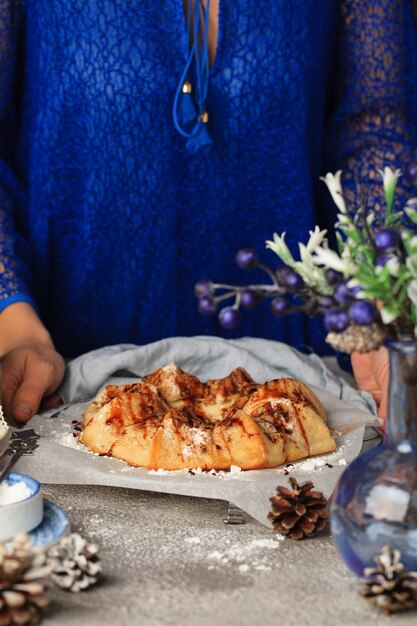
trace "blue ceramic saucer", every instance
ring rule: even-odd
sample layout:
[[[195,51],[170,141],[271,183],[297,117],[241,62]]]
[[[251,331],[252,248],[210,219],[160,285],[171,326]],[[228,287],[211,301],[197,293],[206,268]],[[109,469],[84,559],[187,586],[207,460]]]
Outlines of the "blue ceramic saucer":
[[[55,504],[47,500],[44,500],[44,513],[42,522],[28,534],[31,547],[48,547],[60,540],[63,537],[70,531],[70,525],[68,517],[64,511]]]

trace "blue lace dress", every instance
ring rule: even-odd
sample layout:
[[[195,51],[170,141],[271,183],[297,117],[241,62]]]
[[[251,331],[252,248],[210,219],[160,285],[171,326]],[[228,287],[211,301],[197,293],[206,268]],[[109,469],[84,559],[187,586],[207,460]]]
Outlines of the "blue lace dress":
[[[0,0],[0,308],[19,300],[34,303],[60,351],[70,356],[107,344],[123,342],[143,343],[174,335],[211,334],[231,336],[248,335],[280,339],[297,346],[307,345],[321,353],[325,348],[321,321],[294,316],[280,321],[271,315],[267,304],[247,314],[238,332],[223,331],[216,319],[198,315],[192,286],[200,278],[241,283],[259,278],[255,271],[250,277],[234,265],[236,251],[245,245],[258,249],[266,262],[276,263],[273,253],[264,250],[264,242],[275,232],[287,231],[292,247],[317,223],[333,222],[334,215],[319,176],[342,167],[349,174],[356,165],[362,178],[372,186],[376,169],[385,165],[405,168],[417,143],[415,112],[417,108],[416,36],[410,0],[275,0],[220,0],[219,38],[215,63],[211,69],[207,103],[212,150],[190,155],[172,120],[173,97],[187,57],[187,39],[182,0]]]

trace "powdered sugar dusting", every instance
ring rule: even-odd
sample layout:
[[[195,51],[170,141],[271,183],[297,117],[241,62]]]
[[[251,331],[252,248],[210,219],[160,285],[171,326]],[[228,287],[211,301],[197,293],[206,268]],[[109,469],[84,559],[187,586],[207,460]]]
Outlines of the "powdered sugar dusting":
[[[149,469],[148,474],[153,475],[168,475],[172,473],[172,472],[160,468],[156,470],[150,470]]]
[[[49,430],[48,437],[52,441],[57,444],[93,455],[100,456],[88,448],[82,443],[80,441],[78,436],[81,430],[78,426],[78,431],[74,431],[72,425],[66,424],[59,424],[57,430]],[[42,429],[37,429],[42,436]]]
[[[278,550],[280,542],[285,538],[281,535],[277,535],[272,539],[255,539],[246,543],[240,543],[234,542],[225,549],[221,550],[215,550],[207,554],[207,559],[212,562],[208,565],[208,569],[214,569],[219,566],[230,565],[235,566],[242,573],[247,573],[252,569],[260,571],[261,570],[267,571],[271,570],[271,566],[267,563],[265,551]]]
[[[188,429],[186,433],[187,438],[187,442],[182,446],[182,454],[184,458],[188,458],[192,457],[195,451],[195,447],[201,447],[205,446],[209,443],[211,439],[211,435],[209,431],[194,427]]]
[[[283,536],[261,528],[257,525],[248,524],[243,527],[225,526],[221,521],[222,512],[219,504],[215,503],[219,518],[215,515],[210,521],[204,519],[204,515],[198,518],[198,524],[175,524],[174,532],[169,532],[172,522],[178,519],[179,504],[172,498],[171,514],[167,516],[167,524],[147,524],[146,535],[141,542],[141,559],[152,560],[153,566],[148,574],[166,567],[167,561],[175,564],[176,572],[189,572],[210,570],[215,574],[226,576],[233,573],[251,576],[263,571],[269,572],[279,567],[279,550],[285,540]],[[103,545],[109,544],[113,541],[123,541],[123,553],[129,558],[138,560],[138,539],[134,532],[120,535],[118,515],[114,514],[114,525],[103,525],[101,512],[90,514],[88,521],[88,534]],[[222,505],[224,515],[226,504]]]
[[[297,469],[300,469],[304,471],[311,471],[315,470],[316,466],[314,462],[310,460],[308,460],[297,464]]]
[[[170,399],[181,398],[181,390],[176,381],[176,378],[178,374],[178,367],[175,363],[171,362],[166,366],[162,368],[162,371],[168,375],[164,380],[165,385],[169,391],[169,395],[173,397]]]
[[[237,478],[242,474],[242,469],[238,466],[232,465],[229,470],[214,470],[216,469],[205,470],[200,467],[194,468],[189,468],[178,470],[167,470],[160,468],[156,470],[150,470],[146,473],[153,475],[160,475],[171,476],[186,475],[190,476],[199,475],[212,476],[214,477],[227,479],[230,478]]]
[[[182,448],[182,454],[184,459],[188,459],[192,457],[193,453],[193,447],[190,445],[183,445]]]
[[[178,370],[178,366],[173,362],[171,362],[162,368],[162,372],[163,371],[167,373],[176,373]]]
[[[323,470],[327,471],[333,467],[338,466],[346,466],[348,461],[344,457],[344,449],[348,443],[347,441],[344,445],[339,445],[335,452],[292,462],[278,468],[277,469],[281,472],[283,471],[286,475],[293,471],[314,472]]]
[[[211,434],[206,430],[199,428],[189,428],[187,433],[193,445],[205,445],[209,442],[211,438]]]
[[[193,545],[200,543],[201,543],[201,539],[198,537],[187,537],[185,540],[185,542]]]
[[[13,484],[9,484],[4,482],[0,484],[0,506],[11,504],[24,500],[28,498],[32,495],[32,492],[28,485],[22,481]]]
[[[77,436],[74,436],[74,433],[70,432],[61,433],[54,438],[55,442],[68,447],[76,449],[90,452],[79,440]]]
[[[172,419],[169,418],[165,420],[163,431],[163,437],[166,439],[173,439],[175,436],[175,432],[173,423]]]

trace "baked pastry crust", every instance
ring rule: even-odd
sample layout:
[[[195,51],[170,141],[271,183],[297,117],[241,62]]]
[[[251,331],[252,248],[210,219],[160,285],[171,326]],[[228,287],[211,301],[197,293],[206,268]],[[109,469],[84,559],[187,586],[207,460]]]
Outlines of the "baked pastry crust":
[[[89,405],[83,416],[83,430],[79,439],[96,453],[123,459],[132,465],[155,469],[177,470],[187,468],[226,469],[236,465],[244,469],[273,467],[313,455],[334,451],[337,447],[326,424],[326,413],[323,405],[307,385],[295,379],[285,378],[268,381],[263,385],[257,384],[243,368],[235,368],[227,378],[209,380],[205,383],[173,364],[154,371],[143,378],[143,382],[120,386],[108,385]]]

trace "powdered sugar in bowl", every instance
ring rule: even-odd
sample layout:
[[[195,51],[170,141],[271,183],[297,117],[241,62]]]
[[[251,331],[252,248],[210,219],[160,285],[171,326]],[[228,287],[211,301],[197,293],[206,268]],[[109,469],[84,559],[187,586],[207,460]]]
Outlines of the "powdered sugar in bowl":
[[[40,483],[34,479],[28,476],[11,471],[0,485],[0,541],[6,541],[19,534],[29,532],[40,524],[43,517],[43,499]]]

